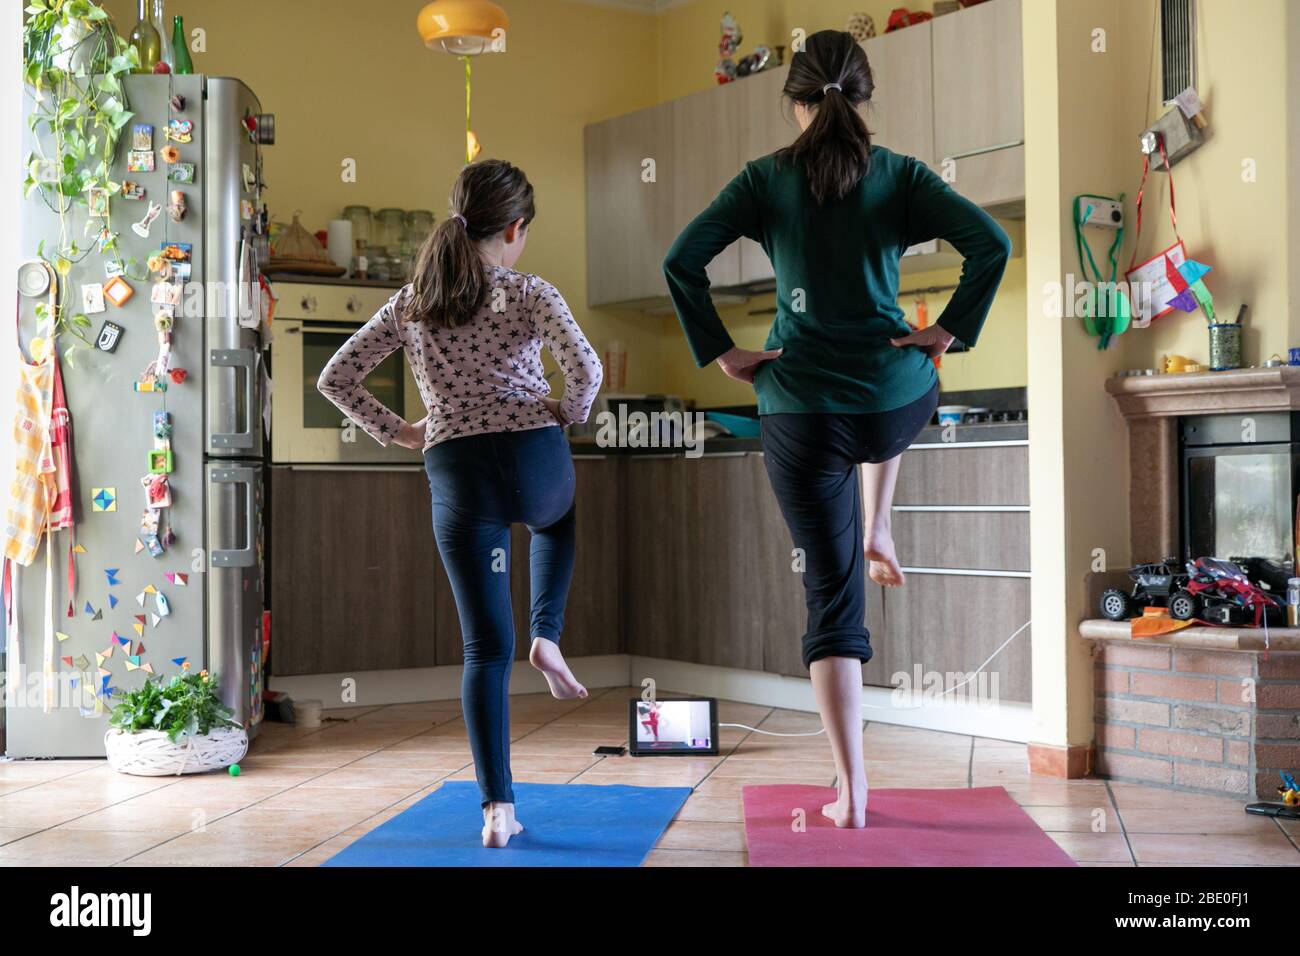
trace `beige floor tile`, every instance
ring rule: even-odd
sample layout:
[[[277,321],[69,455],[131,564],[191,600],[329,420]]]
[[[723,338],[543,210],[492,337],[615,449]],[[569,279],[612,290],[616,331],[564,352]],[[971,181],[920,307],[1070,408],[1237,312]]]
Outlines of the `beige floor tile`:
[[[1220,810],[1240,813],[1245,799],[1191,793],[1124,783],[1110,783],[1110,787],[1116,805],[1122,812],[1127,809],[1177,809],[1183,811],[1195,809],[1202,810]]]
[[[1027,806],[1023,808],[1027,814],[1042,830],[1049,831],[1087,833],[1102,833],[1123,832],[1119,817],[1110,805],[1094,807],[1070,806]]]
[[[239,807],[219,807],[155,805],[145,806],[132,799],[71,820],[61,825],[61,829],[122,831],[129,832],[147,832],[159,830],[177,833],[200,829],[231,813],[238,812]]]
[[[56,828],[41,831],[20,840],[0,846],[0,860],[38,866],[106,866],[113,865],[173,837],[175,833],[163,830],[155,830],[146,832],[124,831],[76,830]]]
[[[381,788],[362,789],[355,788],[297,787],[277,794],[261,802],[260,806],[275,809],[328,810],[365,810],[369,812],[376,812],[410,795],[417,787]]]
[[[0,846],[13,842],[36,832],[40,828],[34,827],[5,826],[0,828]]]
[[[1022,806],[1062,806],[1111,807],[1111,799],[1104,784],[1097,781],[1064,781],[1031,776],[1028,782],[1012,782],[1003,785],[1010,796]]]
[[[689,797],[677,815],[678,821],[734,823],[743,821],[743,805],[739,796],[709,796],[696,793]]]
[[[650,867],[742,867],[747,866],[747,852],[726,852],[668,849],[655,849],[650,852],[643,865]]]
[[[713,852],[725,851],[742,852],[746,849],[745,835],[743,823],[735,822],[728,823],[678,820],[670,824],[655,847],[667,849],[701,850]]]
[[[349,769],[367,770],[398,769],[451,772],[461,769],[473,760],[467,745],[457,750],[435,751],[407,751],[383,750],[365,756],[350,764]]]
[[[255,806],[231,814],[214,821],[205,828],[207,832],[216,834],[235,833],[299,834],[316,836],[322,840],[338,835],[366,819],[370,811],[363,809],[344,810],[330,809],[308,810]]]
[[[350,766],[326,772],[305,782],[300,786],[310,788],[347,788],[351,789],[398,788],[421,788],[437,781],[451,771],[440,769],[388,767],[365,767]]]
[[[1049,836],[1076,861],[1119,863],[1132,860],[1129,849],[1123,833],[1116,830],[1104,833],[1080,832],[1047,832]]]
[[[1238,805],[1235,810],[1230,808],[1216,809],[1184,808],[1175,805],[1165,809],[1122,809],[1119,814],[1128,833],[1199,834],[1268,834],[1277,831],[1277,826],[1271,818],[1248,814]]]
[[[241,770],[270,769],[296,769],[300,768],[324,770],[333,769],[357,762],[373,752],[368,750],[327,750],[319,748],[314,748],[306,752],[293,750],[271,751],[263,755],[248,756],[240,761]]]
[[[331,839],[298,855],[293,857],[283,864],[286,867],[316,867],[320,866],[335,855],[360,838],[361,834],[353,835],[344,834]]]
[[[1214,834],[1210,835],[1129,833],[1129,841],[1139,865],[1154,863],[1206,863],[1227,866],[1256,865],[1300,865],[1300,853],[1281,831],[1276,829],[1271,833],[1241,834]]]
[[[253,831],[242,833],[215,833],[210,830],[203,833],[189,833],[138,854],[123,862],[123,866],[217,866],[280,866],[317,845],[320,841],[314,835],[286,834],[275,835]]]

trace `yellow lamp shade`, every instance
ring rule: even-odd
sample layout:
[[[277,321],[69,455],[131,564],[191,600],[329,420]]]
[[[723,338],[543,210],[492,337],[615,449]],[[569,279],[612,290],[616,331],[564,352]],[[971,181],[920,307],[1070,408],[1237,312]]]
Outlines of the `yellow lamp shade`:
[[[417,27],[424,42],[430,49],[439,49],[457,56],[473,56],[492,50],[503,51],[509,18],[501,7],[487,0],[433,0],[420,11],[417,20]]]

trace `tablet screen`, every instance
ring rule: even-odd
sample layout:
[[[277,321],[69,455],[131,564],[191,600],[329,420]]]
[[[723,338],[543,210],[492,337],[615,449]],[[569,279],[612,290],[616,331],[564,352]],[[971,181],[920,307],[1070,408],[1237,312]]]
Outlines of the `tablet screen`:
[[[630,751],[635,756],[682,754],[717,754],[717,720],[715,699],[662,699],[649,701],[640,699],[630,700]]]

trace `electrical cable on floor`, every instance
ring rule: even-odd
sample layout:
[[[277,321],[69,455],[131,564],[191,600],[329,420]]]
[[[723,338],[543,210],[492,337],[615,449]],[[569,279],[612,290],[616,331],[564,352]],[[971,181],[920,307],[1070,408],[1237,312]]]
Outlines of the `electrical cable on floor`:
[[[983,662],[979,667],[965,679],[940,693],[937,697],[942,697],[959,689],[972,681],[981,674],[996,657],[1033,622],[1027,620]],[[817,736],[826,732],[824,726],[815,732],[783,733],[763,730],[752,726],[736,723],[719,723],[718,727],[728,727],[742,729],[769,736],[780,737],[806,737]],[[908,706],[891,706],[862,704],[864,708],[885,710],[918,709],[928,705],[925,703]]]

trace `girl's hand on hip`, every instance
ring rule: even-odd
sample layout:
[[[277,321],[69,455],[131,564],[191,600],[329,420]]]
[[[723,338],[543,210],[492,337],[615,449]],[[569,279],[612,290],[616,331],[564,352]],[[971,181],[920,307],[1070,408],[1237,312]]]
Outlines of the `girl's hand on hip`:
[[[931,358],[940,356],[946,352],[954,340],[954,336],[938,325],[933,325],[913,332],[900,338],[894,338],[890,340],[891,344],[896,347],[915,346],[922,349]]]
[[[418,422],[405,424],[392,441],[399,446],[415,450],[422,450],[424,446],[426,428],[428,421],[427,415]]]
[[[775,360],[781,356],[783,349],[756,351],[733,347],[716,360],[719,366],[727,376],[739,381],[752,384],[759,368],[766,362]]]
[[[567,427],[570,423],[563,415],[560,401],[556,399],[546,397],[541,400],[561,427]]]

